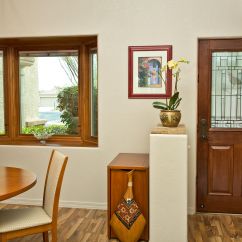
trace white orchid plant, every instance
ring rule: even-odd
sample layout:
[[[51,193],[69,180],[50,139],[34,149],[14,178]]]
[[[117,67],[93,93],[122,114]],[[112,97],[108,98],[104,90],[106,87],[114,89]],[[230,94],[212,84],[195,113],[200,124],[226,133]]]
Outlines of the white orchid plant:
[[[160,71],[160,76],[166,87],[166,81],[163,76],[167,77],[167,71],[170,70],[172,71],[172,76],[174,77],[175,81],[175,85],[173,95],[168,99],[166,99],[166,102],[162,102],[158,101],[153,102],[153,107],[158,109],[165,110],[176,110],[180,103],[182,99],[183,98],[179,97],[178,86],[178,82],[180,79],[180,73],[181,71],[180,64],[184,63],[187,64],[190,62],[185,59],[186,58],[182,58],[177,61],[173,60],[168,61],[166,65],[164,65]],[[165,71],[165,75],[161,75],[164,73]]]

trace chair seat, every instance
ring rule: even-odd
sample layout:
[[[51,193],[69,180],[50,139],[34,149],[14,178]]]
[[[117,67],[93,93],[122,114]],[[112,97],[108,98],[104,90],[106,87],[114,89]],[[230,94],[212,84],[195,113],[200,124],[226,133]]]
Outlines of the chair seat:
[[[43,209],[42,207],[34,207],[32,208],[11,209],[4,209],[0,210],[0,233],[18,230],[37,226],[51,223],[53,221],[52,220],[46,213]]]

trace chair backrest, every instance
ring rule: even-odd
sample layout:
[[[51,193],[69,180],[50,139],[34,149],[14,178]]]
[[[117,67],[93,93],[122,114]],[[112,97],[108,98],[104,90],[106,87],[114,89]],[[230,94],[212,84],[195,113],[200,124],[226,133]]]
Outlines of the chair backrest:
[[[59,152],[60,151],[53,150],[50,159],[45,182],[44,194],[43,203],[43,207],[46,212],[52,219],[52,220],[57,219],[58,213],[58,209],[60,192],[63,178],[65,169],[67,163],[68,157]]]

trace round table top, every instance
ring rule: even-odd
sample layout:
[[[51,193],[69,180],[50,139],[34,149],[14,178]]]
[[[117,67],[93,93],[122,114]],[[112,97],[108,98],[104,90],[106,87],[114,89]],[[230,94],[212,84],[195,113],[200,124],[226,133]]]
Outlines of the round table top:
[[[35,185],[37,180],[36,175],[30,171],[18,168],[12,167],[0,167],[0,201],[10,198],[19,194],[26,191]]]

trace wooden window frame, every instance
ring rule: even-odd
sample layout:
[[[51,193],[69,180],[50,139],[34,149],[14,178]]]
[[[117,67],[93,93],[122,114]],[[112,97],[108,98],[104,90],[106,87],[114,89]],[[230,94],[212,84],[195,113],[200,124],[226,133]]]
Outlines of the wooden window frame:
[[[97,49],[97,36],[76,36],[74,37],[49,37],[27,38],[8,38],[0,39],[0,50],[3,50],[4,78],[4,101],[5,135],[0,135],[0,144],[13,145],[41,145],[39,141],[32,135],[20,134],[20,105],[19,74],[19,51],[47,51],[75,49],[79,50],[78,63],[79,67],[78,80],[79,98],[78,103],[79,131],[79,135],[59,135],[53,136],[48,140],[47,145],[76,146],[98,147],[98,137],[91,137],[91,106],[90,97],[91,93],[90,86],[90,49],[96,47]]]

